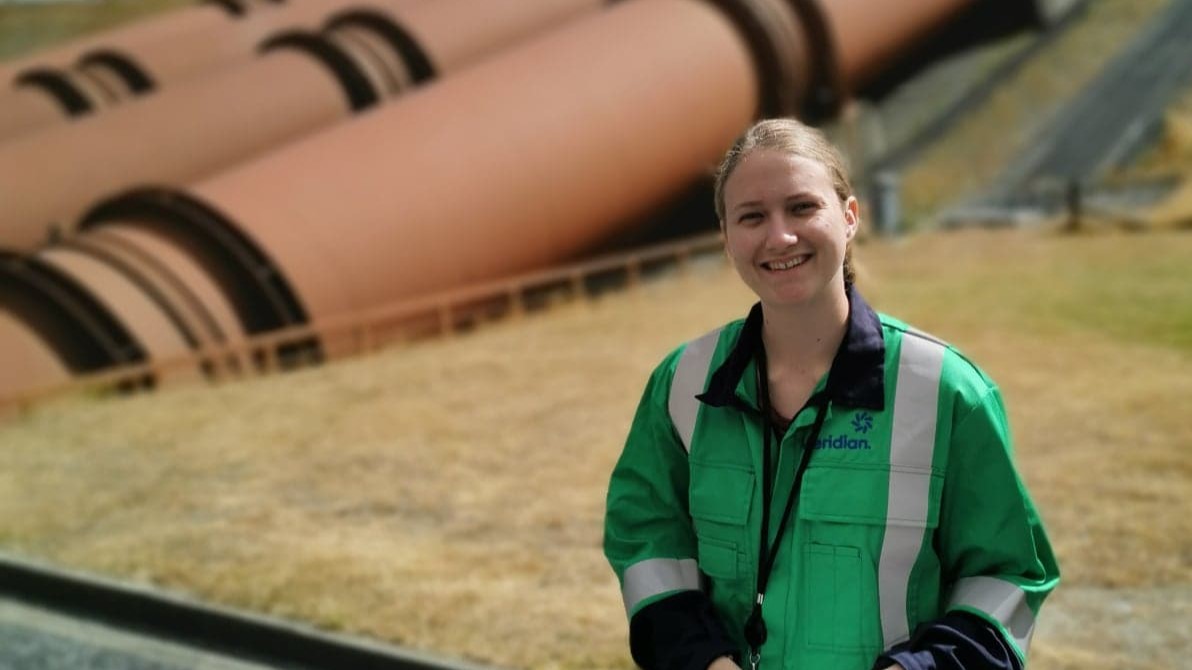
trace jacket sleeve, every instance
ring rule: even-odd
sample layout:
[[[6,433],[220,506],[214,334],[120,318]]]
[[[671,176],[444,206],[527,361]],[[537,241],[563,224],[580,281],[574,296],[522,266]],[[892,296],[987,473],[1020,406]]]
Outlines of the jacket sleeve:
[[[898,645],[879,658],[874,668],[884,668],[895,661],[908,670],[1018,670],[1024,665],[1037,614],[1045,597],[1059,582],[1059,569],[1040,519],[1013,462],[1008,426],[1000,393],[991,383],[974,405],[967,405],[954,424],[936,541],[944,574],[947,603],[945,616],[918,629],[909,642]]]
[[[689,473],[686,454],[668,413],[668,393],[678,352],[667,358],[651,376],[635,416],[622,454],[612,474],[607,499],[604,534],[604,552],[620,582],[630,626],[630,649],[635,662],[646,670],[703,670],[719,656],[735,656],[737,651],[701,587],[696,541],[687,503]]]

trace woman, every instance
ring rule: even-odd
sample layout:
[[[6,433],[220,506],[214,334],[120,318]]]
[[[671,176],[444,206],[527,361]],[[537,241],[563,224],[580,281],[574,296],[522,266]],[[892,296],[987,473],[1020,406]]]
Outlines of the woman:
[[[747,668],[818,670],[1022,668],[1037,609],[1058,581],[1058,569],[1038,516],[1012,462],[1003,405],[996,384],[953,348],[869,307],[854,287],[849,247],[859,224],[858,206],[839,155],[820,133],[792,119],[757,122],[729,150],[716,177],[715,200],[727,254],[759,301],[746,316],[674,350],[652,374],[609,485],[604,550],[621,583],[628,615],[632,656],[642,668],[691,670]]]

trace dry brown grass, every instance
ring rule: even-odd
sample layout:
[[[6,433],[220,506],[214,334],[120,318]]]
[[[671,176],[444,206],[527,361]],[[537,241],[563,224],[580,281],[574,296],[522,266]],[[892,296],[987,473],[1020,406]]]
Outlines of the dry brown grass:
[[[314,370],[212,388],[187,388],[129,400],[65,399],[0,427],[0,545],[61,563],[183,590],[203,598],[507,666],[541,668],[629,668],[617,585],[599,551],[605,483],[647,373],[664,353],[683,339],[744,312],[750,297],[727,271],[714,264],[685,279],[668,279],[592,304],[567,305],[548,315]],[[1192,392],[1192,236],[1175,234],[1058,236],[1017,232],[971,232],[870,244],[860,251],[868,294],[877,306],[957,343],[999,380],[1008,398],[1021,466],[1044,514],[1064,569],[1064,584],[1044,610],[1033,669],[1176,668],[1192,654],[1192,424],[1187,411]]]
[[[1140,158],[1137,165],[1132,167],[1126,175],[1127,179],[1137,176],[1144,178],[1154,175],[1179,175],[1182,182],[1172,194],[1145,213],[1146,218],[1153,226],[1171,228],[1192,229],[1192,172],[1192,93],[1188,93],[1169,110],[1164,119],[1164,125],[1159,140],[1154,147]]]

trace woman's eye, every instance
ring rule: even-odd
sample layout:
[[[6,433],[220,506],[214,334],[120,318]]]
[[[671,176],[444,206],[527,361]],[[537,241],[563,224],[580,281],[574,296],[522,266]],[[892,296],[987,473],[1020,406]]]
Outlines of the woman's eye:
[[[738,222],[744,224],[750,224],[759,222],[762,218],[761,214],[757,212],[747,212],[740,215]]]
[[[806,214],[813,211],[816,207],[814,202],[806,201],[804,202],[798,202],[791,205],[790,209],[793,213],[800,214]]]

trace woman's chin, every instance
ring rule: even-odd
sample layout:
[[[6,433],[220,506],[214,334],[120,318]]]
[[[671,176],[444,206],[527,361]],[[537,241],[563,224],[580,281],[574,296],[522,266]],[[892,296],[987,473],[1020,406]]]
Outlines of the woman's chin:
[[[759,298],[765,306],[773,308],[795,308],[807,305],[813,302],[814,298],[814,294],[808,291],[788,292],[775,292],[759,294]]]

